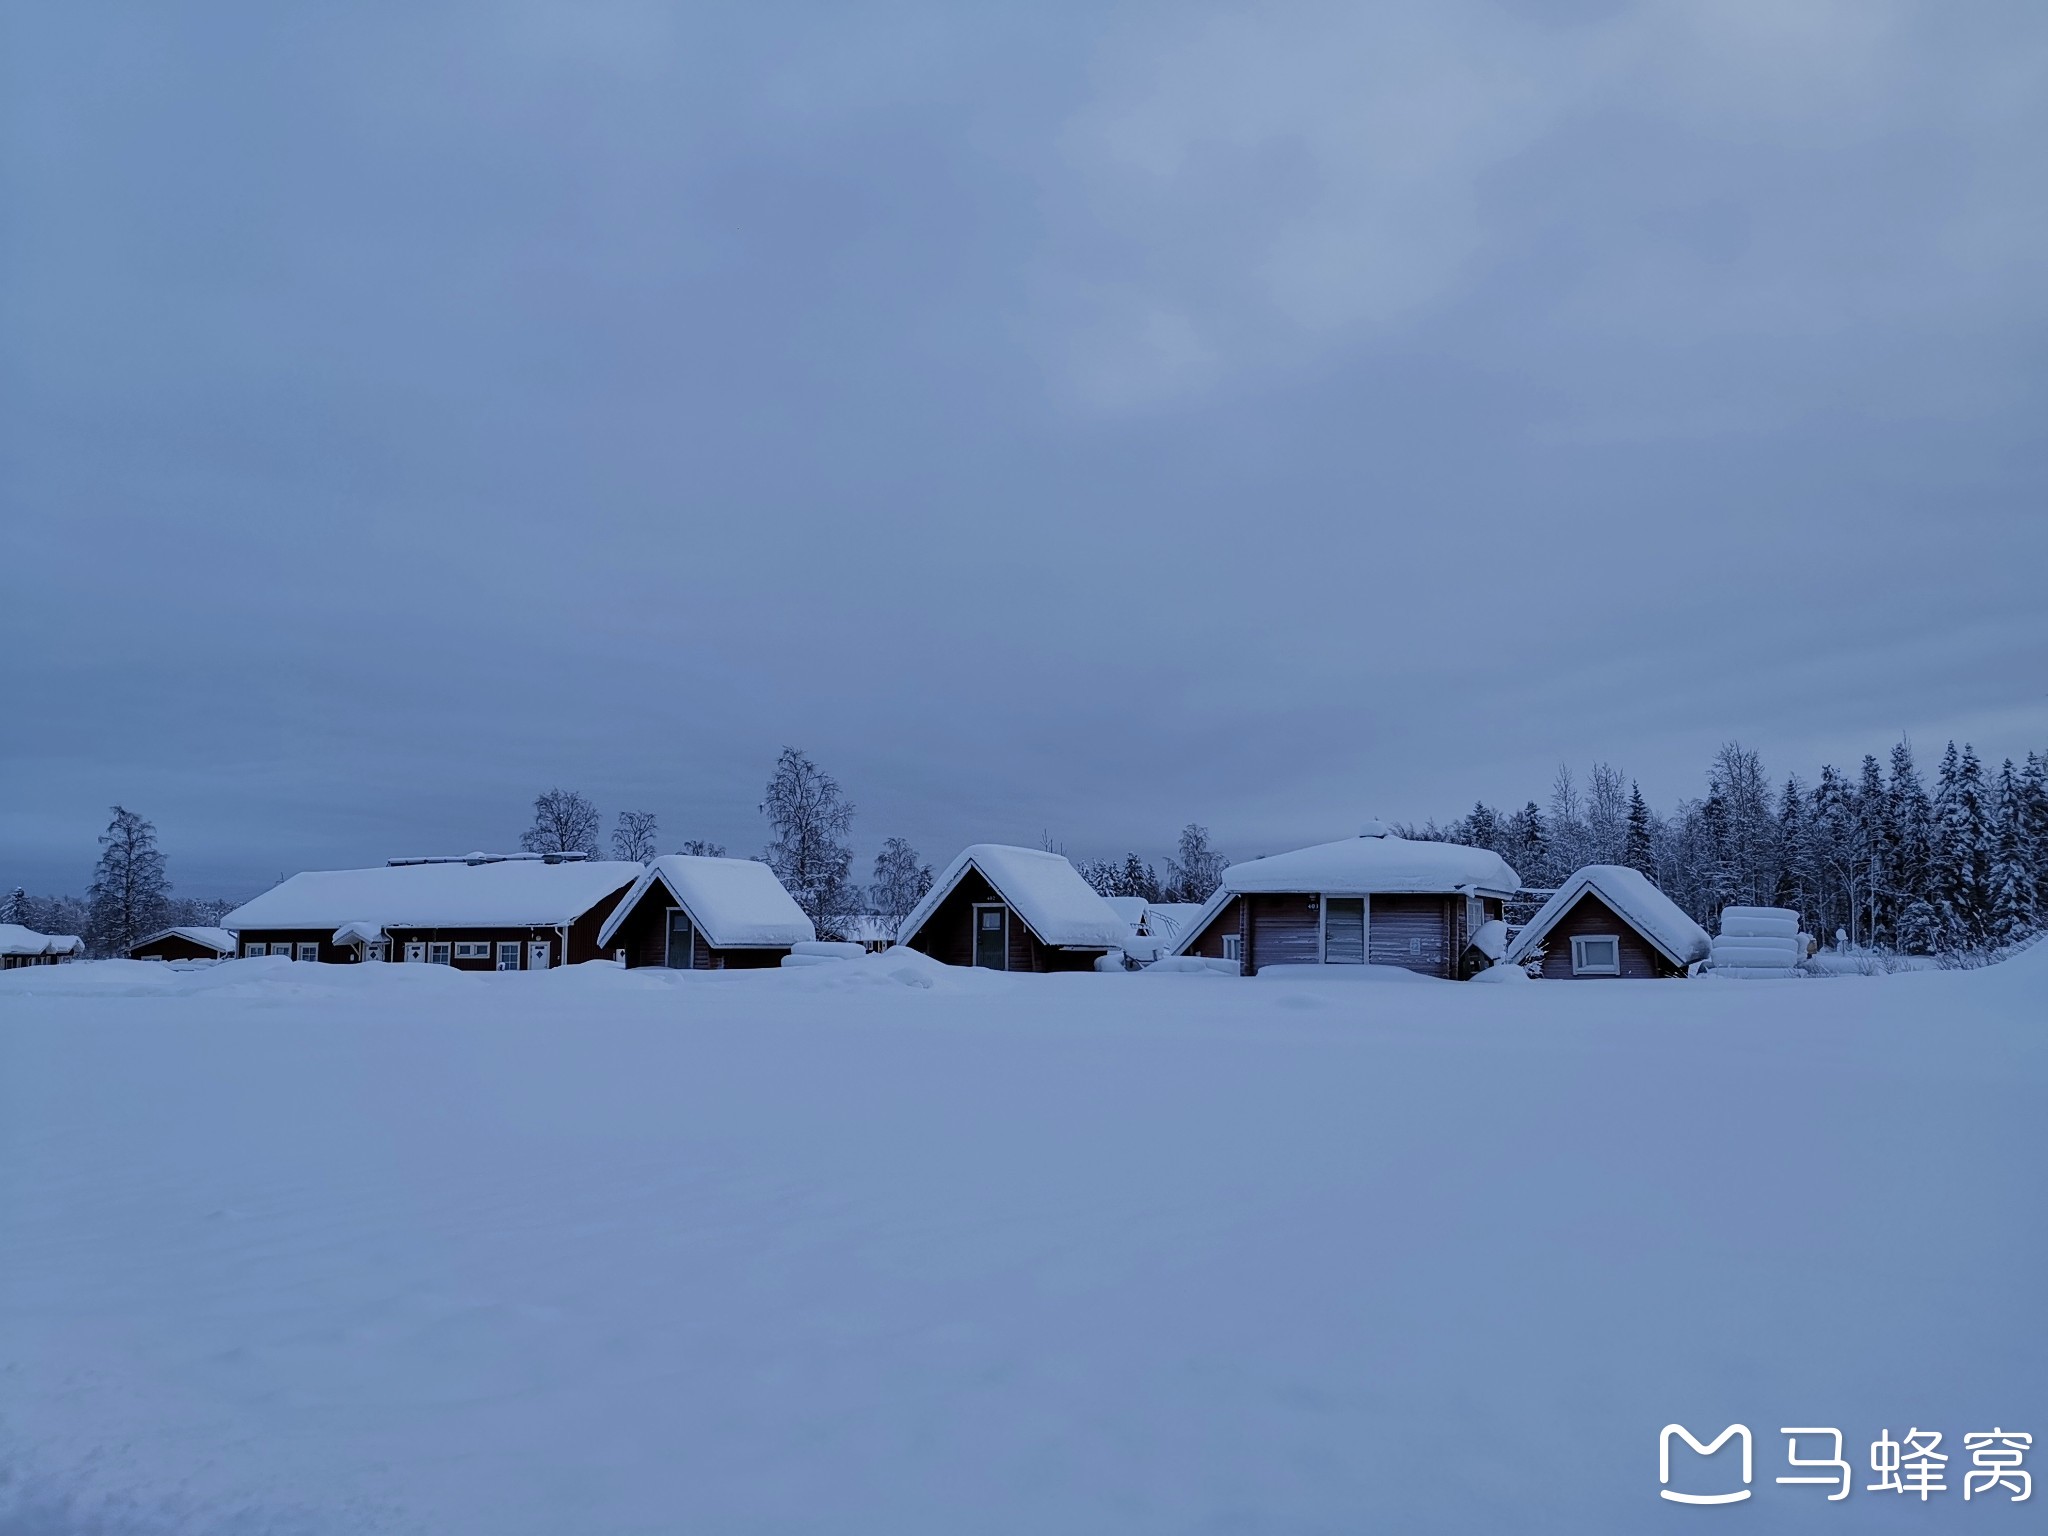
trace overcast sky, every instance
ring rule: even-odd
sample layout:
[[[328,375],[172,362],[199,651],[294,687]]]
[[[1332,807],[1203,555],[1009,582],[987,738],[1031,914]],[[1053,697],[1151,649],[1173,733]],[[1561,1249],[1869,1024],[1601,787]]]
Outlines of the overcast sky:
[[[1714,745],[1739,737],[1776,772],[1967,737],[1993,758],[2048,745],[2048,356],[2048,10],[2037,4],[1755,3],[1244,6],[542,4],[181,5],[9,7],[0,28],[0,883],[81,891],[113,801],[153,818],[184,893],[241,895],[295,869],[512,844],[547,785],[659,814],[665,847],[694,835],[757,851],[761,784],[784,743],[807,747],[858,802],[858,852],[900,833],[940,864],[968,840],[1059,841],[1074,855],[1165,850],[1190,818],[1239,856],[1543,793],[1557,762],[1615,761],[1661,806],[1697,792]]]

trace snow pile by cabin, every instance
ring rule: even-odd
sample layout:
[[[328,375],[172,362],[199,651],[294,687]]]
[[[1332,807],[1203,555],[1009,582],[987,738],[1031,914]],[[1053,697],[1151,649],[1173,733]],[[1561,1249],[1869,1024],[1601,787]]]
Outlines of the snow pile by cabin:
[[[755,860],[679,854],[657,857],[638,878],[597,933],[597,948],[625,965],[707,970],[777,965],[795,946],[816,940],[815,927],[767,865]]]
[[[960,852],[901,925],[899,942],[948,964],[1030,972],[1092,969],[1096,961],[1121,950],[1133,932],[1123,915],[1091,887],[1064,856],[1043,850],[996,844],[974,844]]]
[[[1603,864],[1584,867],[1552,895],[1515,937],[1504,958],[1508,964],[1534,966],[1545,979],[1649,978],[1686,976],[1690,967],[1708,957],[1709,935],[1637,869]]]
[[[1235,962],[1245,976],[1275,965],[1385,965],[1447,979],[1467,978],[1492,962],[1473,941],[1503,916],[1503,904],[1521,885],[1515,870],[1491,850],[1458,844],[1402,838],[1374,820],[1358,836],[1229,866],[1218,889],[1183,931],[1171,954]]]
[[[1727,906],[1721,911],[1719,935],[1712,941],[1711,958],[1714,975],[1738,979],[1774,979],[1792,976],[1806,952],[1797,912],[1788,908],[1761,906]]]

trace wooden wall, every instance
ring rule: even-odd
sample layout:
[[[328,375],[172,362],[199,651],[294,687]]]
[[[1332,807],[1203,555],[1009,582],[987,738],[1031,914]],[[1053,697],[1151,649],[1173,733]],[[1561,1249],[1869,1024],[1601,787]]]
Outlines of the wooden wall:
[[[978,870],[970,867],[915,933],[901,942],[948,965],[972,966],[974,905],[1002,901],[1001,896]],[[1016,912],[1009,910],[1006,959],[1009,971],[1040,972],[1087,970],[1106,949],[1066,950],[1045,947]]]
[[[171,934],[144,945],[135,946],[129,953],[130,958],[171,961],[208,961],[224,958],[213,949],[183,936]]]
[[[1316,964],[1320,962],[1320,899],[1303,893],[1253,893],[1242,898],[1249,921],[1251,948],[1247,969],[1250,973],[1277,964]]]
[[[1371,964],[1401,967],[1425,975],[1449,977],[1456,957],[1451,952],[1454,909],[1462,909],[1465,898],[1433,894],[1411,895],[1373,895],[1369,928],[1369,957]]]
[[[1618,979],[1602,976],[1573,976],[1571,938],[1576,935],[1615,935],[1619,937],[1620,979],[1646,979],[1684,974],[1681,968],[1674,967],[1625,920],[1590,890],[1586,892],[1545,936],[1541,974],[1544,979],[1597,980]]]

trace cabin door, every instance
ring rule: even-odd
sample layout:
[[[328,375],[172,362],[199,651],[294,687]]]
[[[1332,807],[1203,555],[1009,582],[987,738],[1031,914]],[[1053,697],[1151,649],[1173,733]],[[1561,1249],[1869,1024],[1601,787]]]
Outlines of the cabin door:
[[[404,948],[404,960],[409,963],[423,963],[427,960],[425,942],[407,942]]]
[[[1324,916],[1323,957],[1325,964],[1366,964],[1366,928],[1365,899],[1361,897],[1325,897],[1322,903]]]
[[[681,909],[669,909],[665,963],[668,968],[692,968],[694,961],[694,928],[688,913]]]
[[[973,908],[974,928],[974,966],[999,970],[1007,970],[1007,908],[1001,904],[977,905]]]

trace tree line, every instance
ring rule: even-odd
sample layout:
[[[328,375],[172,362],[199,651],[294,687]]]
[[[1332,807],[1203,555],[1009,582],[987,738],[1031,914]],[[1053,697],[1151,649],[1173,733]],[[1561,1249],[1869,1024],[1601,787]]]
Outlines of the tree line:
[[[2048,753],[2032,752],[1989,773],[1971,745],[1947,744],[1929,788],[1906,741],[1891,747],[1886,763],[1867,753],[1853,774],[1825,764],[1812,784],[1793,774],[1774,786],[1757,752],[1730,741],[1717,752],[1706,774],[1707,793],[1659,815],[1616,767],[1596,762],[1583,785],[1561,765],[1544,808],[1533,799],[1506,813],[1483,802],[1449,825],[1399,829],[1403,835],[1478,845],[1499,852],[1533,889],[1555,888],[1586,863],[1623,864],[1643,872],[1691,916],[1711,928],[1722,907],[1732,904],[1773,905],[1798,910],[1808,930],[1830,941],[1838,932],[1853,945],[1923,954],[1981,951],[2013,944],[2048,926]]]

